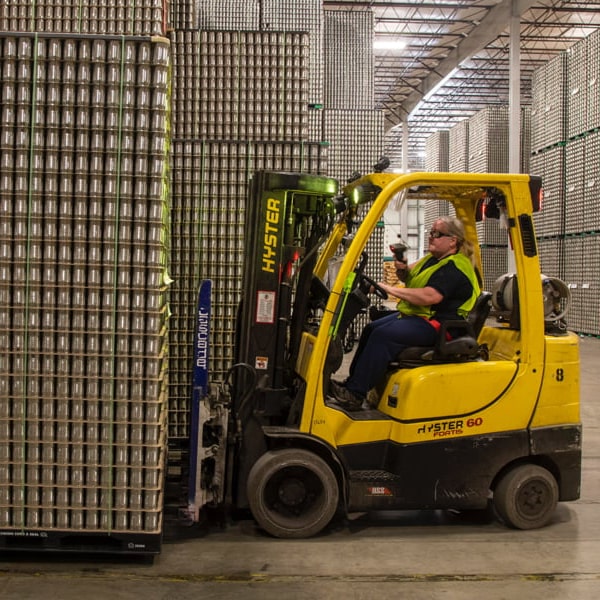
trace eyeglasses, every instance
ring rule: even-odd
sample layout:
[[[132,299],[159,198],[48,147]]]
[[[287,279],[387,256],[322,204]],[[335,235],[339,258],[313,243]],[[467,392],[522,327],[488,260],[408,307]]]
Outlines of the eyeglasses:
[[[444,233],[440,231],[436,230],[430,230],[429,233],[429,237],[436,239],[438,239],[442,237],[455,237],[450,234]]]

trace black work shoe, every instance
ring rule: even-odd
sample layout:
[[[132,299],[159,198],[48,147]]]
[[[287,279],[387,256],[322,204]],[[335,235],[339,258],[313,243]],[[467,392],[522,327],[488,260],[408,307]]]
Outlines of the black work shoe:
[[[330,381],[329,391],[339,405],[348,410],[353,411],[362,409],[363,403],[363,398],[362,398],[350,391],[342,385],[334,381]]]

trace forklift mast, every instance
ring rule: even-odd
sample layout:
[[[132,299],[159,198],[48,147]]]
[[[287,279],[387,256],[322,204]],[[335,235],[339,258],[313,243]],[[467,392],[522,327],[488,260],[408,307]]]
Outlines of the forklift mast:
[[[334,216],[333,198],[337,193],[337,182],[331,178],[259,171],[253,176],[246,217],[246,232],[242,297],[238,312],[235,362],[247,365],[255,372],[258,389],[252,405],[269,421],[281,416],[289,391],[294,359],[305,315],[300,308],[306,303],[298,303],[293,311],[294,298],[306,298],[309,292],[318,248],[332,228]],[[241,397],[239,393],[233,400],[233,408],[238,410]],[[238,379],[234,388],[242,391],[246,387]]]
[[[235,361],[232,371],[231,404],[232,420],[237,438],[231,457],[231,472],[235,473],[233,489],[234,501],[238,507],[245,505],[245,484],[248,471],[264,450],[263,426],[285,424],[295,393],[294,365],[302,332],[311,307],[307,304],[319,249],[333,228],[335,219],[335,198],[338,191],[338,181],[326,177],[293,173],[258,171],[253,176],[247,205],[245,250],[242,294],[237,316]]]

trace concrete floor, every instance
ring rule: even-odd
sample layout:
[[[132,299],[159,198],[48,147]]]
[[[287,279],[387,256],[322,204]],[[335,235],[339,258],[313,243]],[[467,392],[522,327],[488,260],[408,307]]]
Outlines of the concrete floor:
[[[600,521],[598,510],[600,499],[600,407],[597,401],[600,384],[600,339],[581,338],[582,419],[584,426],[584,451],[582,495],[580,501],[559,505],[553,523],[544,529],[532,531],[508,530],[485,515],[456,515],[439,512],[410,512],[334,523],[323,535],[309,540],[292,541],[271,539],[259,532],[252,521],[237,522],[224,527],[166,528],[162,553],[152,561],[121,557],[0,554],[0,600],[26,600],[50,597],[65,600],[125,599],[176,600],[241,597],[245,600],[279,598],[308,599],[435,598],[500,600],[520,597],[568,600],[594,599],[600,597]]]

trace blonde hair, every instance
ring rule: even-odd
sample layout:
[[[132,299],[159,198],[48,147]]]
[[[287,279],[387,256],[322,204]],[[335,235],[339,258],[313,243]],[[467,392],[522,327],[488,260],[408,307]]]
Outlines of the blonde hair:
[[[455,217],[449,216],[442,216],[435,219],[435,222],[441,222],[445,224],[449,235],[457,238],[457,245],[458,251],[468,257],[473,264],[475,263],[474,250],[473,244],[468,240],[467,240],[464,226],[461,220]]]

